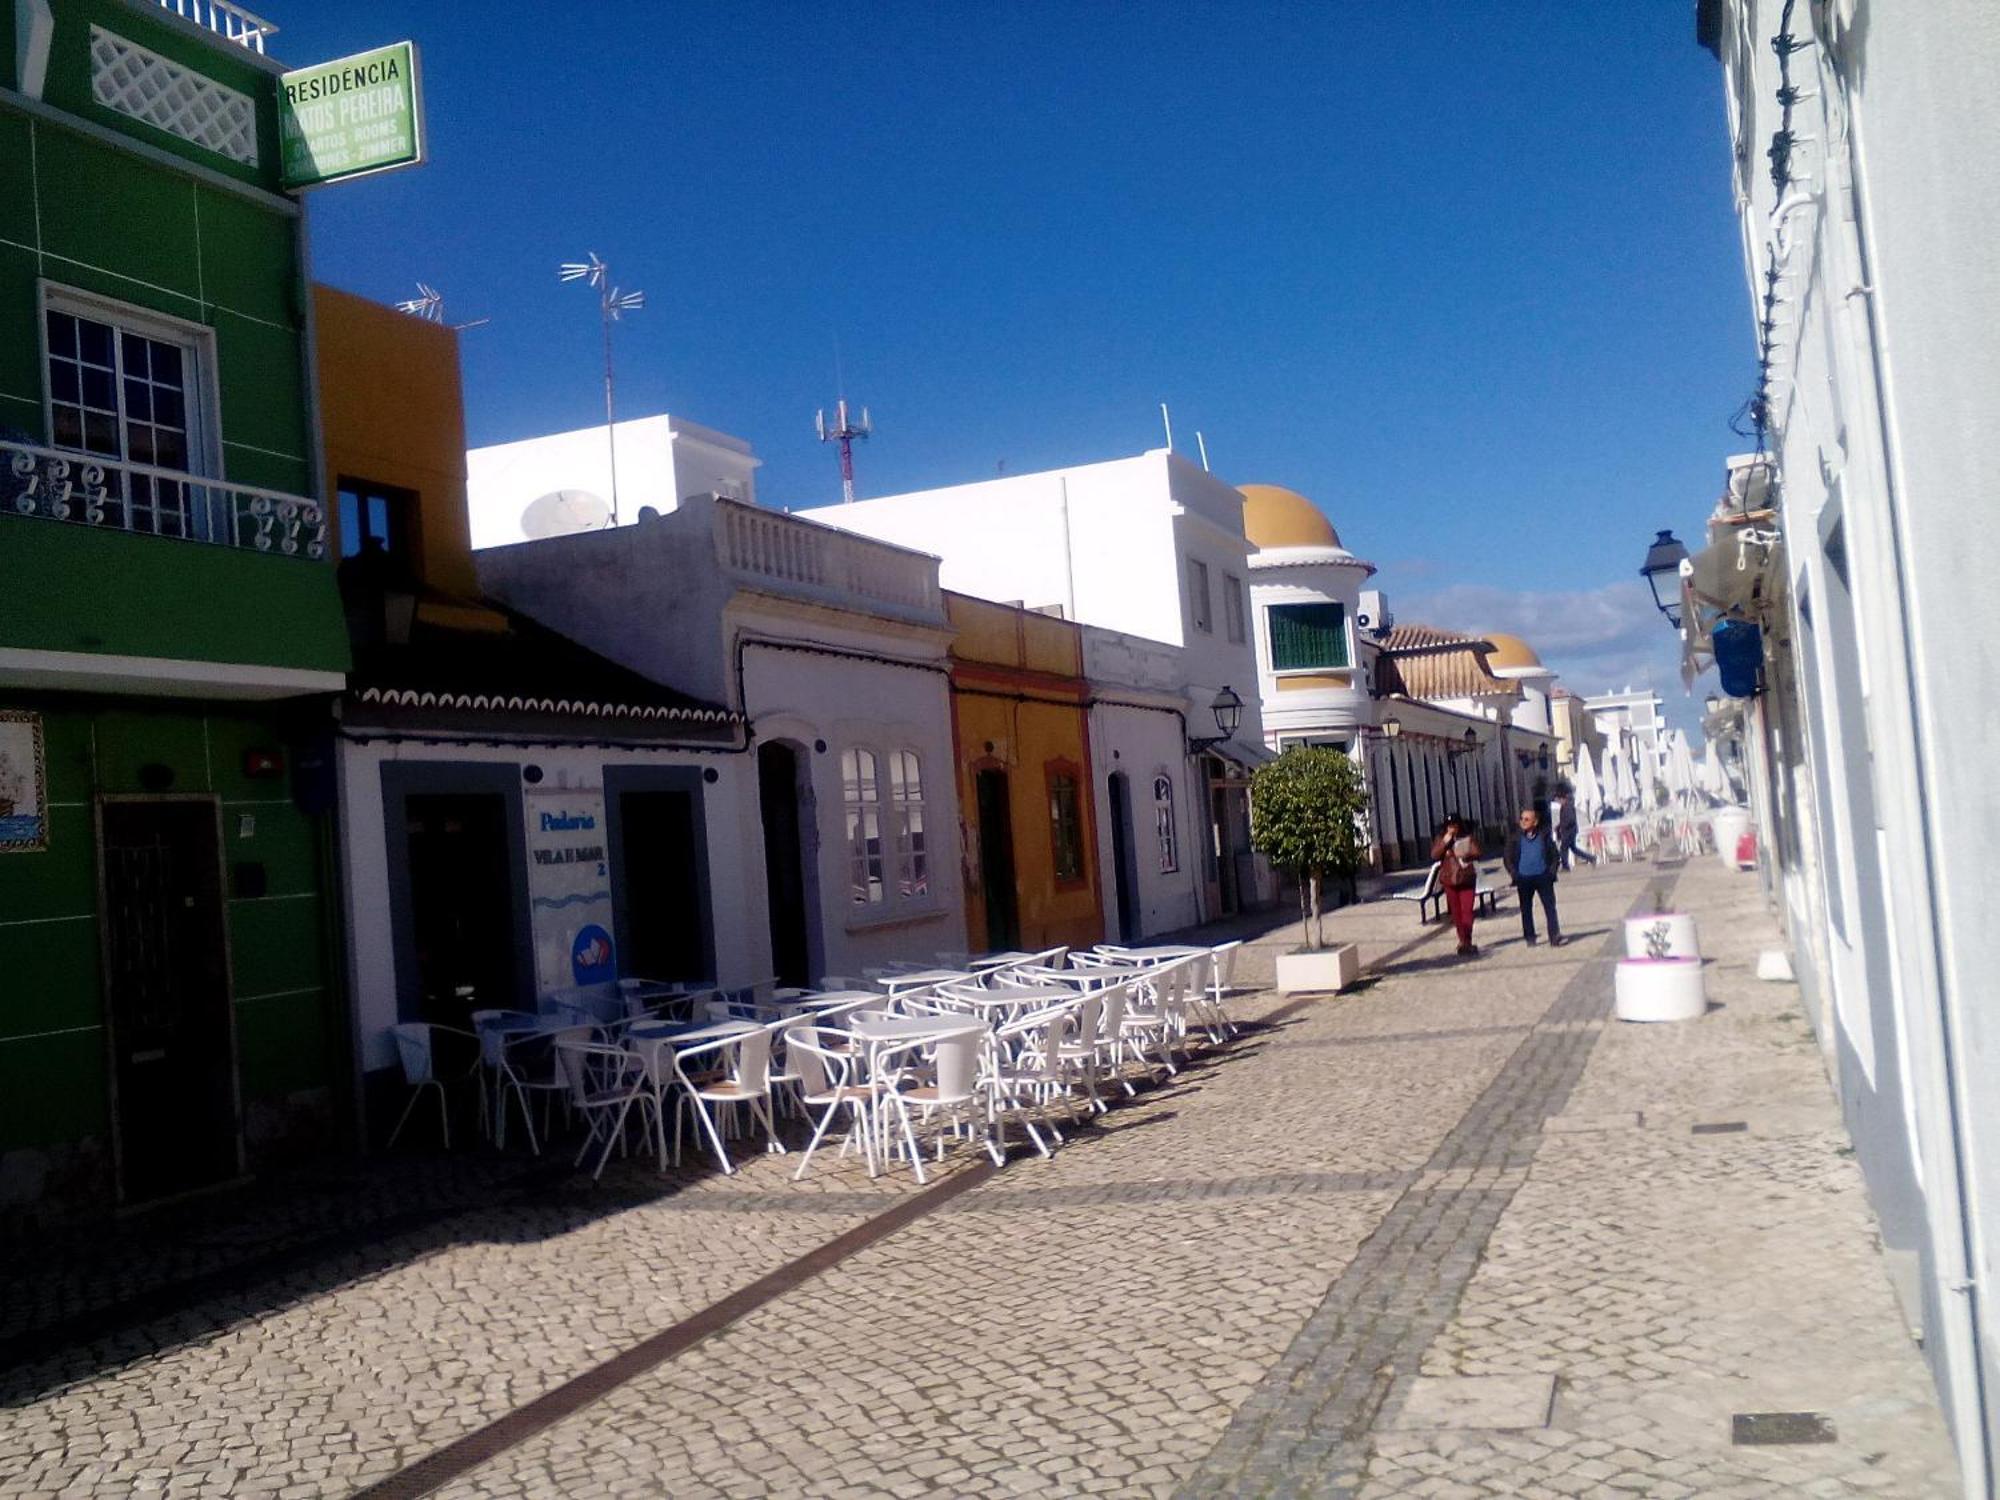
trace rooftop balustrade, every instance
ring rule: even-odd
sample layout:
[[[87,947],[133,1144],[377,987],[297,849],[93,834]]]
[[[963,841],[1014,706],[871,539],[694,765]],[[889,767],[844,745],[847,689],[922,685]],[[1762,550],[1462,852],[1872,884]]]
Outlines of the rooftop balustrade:
[[[259,54],[265,52],[265,39],[278,31],[278,26],[227,0],[155,0],[161,8]]]
[[[318,562],[327,556],[328,535],[324,508],[312,499],[158,467],[0,440],[0,513],[249,550]]]
[[[774,586],[776,591],[856,596],[875,603],[941,616],[942,608],[935,558],[782,513],[720,499],[716,503],[716,541],[720,563],[731,572]]]

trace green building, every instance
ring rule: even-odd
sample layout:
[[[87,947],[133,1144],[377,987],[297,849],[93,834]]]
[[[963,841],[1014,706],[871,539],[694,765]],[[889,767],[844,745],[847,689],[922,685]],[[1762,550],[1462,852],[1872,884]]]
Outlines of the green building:
[[[267,26],[222,0],[170,7],[145,0],[0,0],[0,1214],[26,1203],[142,1204],[231,1180],[275,1154],[322,1144],[339,1129],[349,1072],[336,913],[328,708],[349,664],[322,502],[304,217],[279,184],[279,66],[262,52]]]

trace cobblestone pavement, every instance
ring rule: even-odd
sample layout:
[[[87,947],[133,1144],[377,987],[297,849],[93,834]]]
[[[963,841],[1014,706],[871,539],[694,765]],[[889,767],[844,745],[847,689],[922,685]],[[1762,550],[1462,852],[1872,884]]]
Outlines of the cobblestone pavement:
[[[1940,1423],[1890,1297],[1859,1185],[1789,986],[1756,986],[1743,967],[1763,932],[1744,884],[1691,867],[1680,892],[1702,921],[1720,1011],[1686,1027],[1605,1027],[1607,932],[1658,876],[1635,866],[1564,882],[1570,948],[1523,948],[1510,910],[1483,930],[1487,955],[1465,965],[1400,902],[1344,909],[1328,922],[1381,970],[1360,992],[1284,1010],[1266,993],[1239,1002],[1240,1016],[1280,1018],[1076,1135],[1049,1163],[1025,1158],[548,1426],[521,1435],[447,1485],[446,1495],[731,1495],[1318,1493],[1388,1496],[1956,1493]],[[341,1253],[0,1375],[0,1494],[346,1495],[486,1426],[875,1216],[915,1192],[905,1173],[877,1181],[823,1156],[796,1187],[782,1158],[662,1185],[641,1167],[555,1193],[496,1187],[494,1201]],[[1838,1440],[1805,1448],[1731,1448],[1731,1412],[1824,1411]],[[1238,979],[1264,985],[1283,933],[1245,948]],[[1691,1126],[1721,1120],[1748,1130],[1696,1137]]]

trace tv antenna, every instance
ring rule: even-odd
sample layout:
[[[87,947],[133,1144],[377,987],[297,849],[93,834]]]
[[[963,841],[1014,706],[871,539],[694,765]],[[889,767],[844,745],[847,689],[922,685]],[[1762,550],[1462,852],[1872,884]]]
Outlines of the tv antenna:
[[[834,425],[830,428],[823,408],[816,414],[816,425],[819,441],[838,443],[842,481],[842,503],[853,503],[855,499],[852,454],[852,445],[855,439],[868,439],[873,432],[868,410],[863,406],[858,424],[850,420],[847,402],[844,397],[837,400]]]
[[[622,314],[643,308],[646,298],[642,290],[624,291],[612,282],[609,265],[592,251],[587,251],[585,261],[562,263],[557,270],[561,282],[583,281],[598,292],[603,342],[605,410],[611,473],[610,524],[617,525],[618,503],[615,432],[614,381],[612,350],[612,325],[621,320]]]
[[[421,281],[417,281],[418,296],[395,303],[398,310],[424,321],[445,325],[444,296],[439,290]],[[479,318],[468,322],[446,325],[457,331],[483,325],[490,322],[490,318]]]

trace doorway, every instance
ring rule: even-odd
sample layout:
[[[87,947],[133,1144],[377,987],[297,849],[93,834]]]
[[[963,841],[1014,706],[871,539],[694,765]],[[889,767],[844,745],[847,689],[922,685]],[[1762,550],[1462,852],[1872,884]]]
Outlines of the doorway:
[[[465,1027],[472,1008],[511,1008],[517,1004],[513,885],[508,829],[509,803],[498,793],[412,793],[405,805],[411,918],[419,1014],[406,1018]]]
[[[666,981],[705,981],[711,979],[702,824],[693,790],[636,787],[616,791],[616,816],[613,823],[614,866],[619,872],[621,973],[626,976]],[[615,787],[615,773],[607,773],[607,791]]]
[[[1121,771],[1111,773],[1108,779],[1109,804],[1113,850],[1114,891],[1119,940],[1129,945],[1139,937],[1139,896],[1131,813],[1129,777]]]
[[[1223,916],[1235,916],[1241,909],[1236,849],[1233,837],[1229,789],[1219,784],[1211,783],[1211,835],[1213,844],[1218,900],[1217,913]]]
[[[196,798],[106,801],[100,805],[100,866],[105,990],[121,1197],[128,1203],[151,1201],[224,1181],[242,1170],[230,976],[223,898],[218,810],[213,798]]]
[[[773,969],[781,985],[807,987],[813,983],[812,886],[806,875],[803,808],[807,784],[802,773],[805,767],[799,748],[785,741],[766,741],[758,749],[759,788]]]
[[[994,951],[1018,948],[1020,941],[1014,858],[1011,833],[1011,802],[1007,772],[1000,769],[983,769],[976,772],[975,785],[980,847],[980,877],[984,894],[986,947]]]

